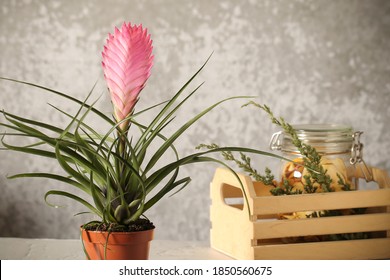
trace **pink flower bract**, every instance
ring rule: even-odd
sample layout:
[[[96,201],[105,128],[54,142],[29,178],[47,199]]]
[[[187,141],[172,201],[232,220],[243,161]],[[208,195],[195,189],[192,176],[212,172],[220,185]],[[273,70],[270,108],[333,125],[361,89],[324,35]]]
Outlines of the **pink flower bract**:
[[[151,69],[153,64],[152,45],[152,41],[146,29],[143,28],[142,25],[137,26],[124,22],[120,30],[116,27],[114,33],[109,35],[102,54],[102,65],[104,73],[104,77],[107,83],[114,109],[114,117],[118,123],[133,113],[133,110],[138,100],[139,95],[151,73]],[[130,122],[126,121],[120,125],[121,130],[126,130]]]

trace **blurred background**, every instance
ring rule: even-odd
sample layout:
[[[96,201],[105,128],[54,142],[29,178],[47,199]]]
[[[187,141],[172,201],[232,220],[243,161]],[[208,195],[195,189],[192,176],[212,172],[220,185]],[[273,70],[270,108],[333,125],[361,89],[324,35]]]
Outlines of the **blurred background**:
[[[255,101],[269,105],[277,116],[283,116],[289,123],[339,123],[351,125],[354,129],[363,131],[364,157],[369,164],[390,171],[390,1],[384,0],[360,1],[256,0],[190,0],[113,0],[105,1],[69,0],[65,1],[0,0],[0,76],[28,81],[61,91],[83,100],[97,81],[95,100],[101,96],[97,106],[109,115],[111,107],[101,70],[101,52],[108,33],[125,21],[144,25],[152,35],[155,61],[151,76],[135,110],[139,110],[170,98],[212,54],[211,60],[189,89],[205,82],[191,102],[179,112],[175,123],[176,127],[214,102],[235,95],[255,96]],[[78,226],[92,217],[73,215],[85,208],[65,198],[53,201],[66,207],[55,209],[45,205],[43,195],[50,189],[70,190],[68,186],[42,179],[28,180],[8,180],[7,175],[24,172],[61,172],[55,161],[0,150],[0,236],[43,238],[79,238]],[[156,239],[208,241],[210,228],[209,213],[209,187],[217,165],[205,164],[183,169],[183,175],[191,175],[192,181],[188,187],[174,196],[165,198],[153,209],[145,214],[156,224]],[[199,143],[214,143],[249,147],[268,151],[268,143],[272,134],[278,130],[263,112],[253,107],[240,108],[247,99],[226,102],[199,122],[180,138],[177,146],[181,155],[191,154]],[[77,108],[39,90],[0,80],[0,109],[44,121],[66,125],[68,120],[47,105],[53,104],[68,112],[75,112]],[[274,168],[280,163],[273,158],[253,157],[253,164],[261,171],[267,166]]]

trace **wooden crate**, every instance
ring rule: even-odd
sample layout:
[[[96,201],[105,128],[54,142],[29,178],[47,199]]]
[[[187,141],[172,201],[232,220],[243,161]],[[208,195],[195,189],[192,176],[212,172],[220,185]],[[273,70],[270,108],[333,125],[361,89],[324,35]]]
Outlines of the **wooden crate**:
[[[211,207],[210,211],[211,225],[211,247],[236,259],[390,259],[390,178],[386,172],[375,168],[371,168],[375,180],[379,184],[379,189],[371,190],[363,190],[328,193],[305,194],[284,196],[272,196],[269,191],[270,187],[266,186],[259,182],[254,182],[247,176],[239,174],[248,200],[244,199],[241,186],[233,173],[226,169],[218,168],[215,173],[211,186]],[[344,209],[367,208],[364,214],[288,220],[278,218],[281,213],[292,213],[306,211],[311,211]],[[370,239],[326,241],[292,242],[294,237],[327,236],[325,235],[361,232],[370,232]]]

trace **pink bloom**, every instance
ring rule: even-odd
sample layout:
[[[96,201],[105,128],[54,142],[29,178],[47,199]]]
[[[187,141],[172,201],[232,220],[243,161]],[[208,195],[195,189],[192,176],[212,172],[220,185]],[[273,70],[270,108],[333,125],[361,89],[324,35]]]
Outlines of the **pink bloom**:
[[[143,29],[142,25],[137,26],[124,22],[120,30],[116,27],[114,34],[109,34],[102,55],[102,65],[105,79],[109,89],[114,110],[115,121],[119,122],[133,113],[133,110],[139,98],[140,91],[144,88],[145,84],[151,73],[151,69],[153,64],[152,45],[152,41],[146,29]],[[120,125],[121,130],[126,130],[130,122],[127,121]]]

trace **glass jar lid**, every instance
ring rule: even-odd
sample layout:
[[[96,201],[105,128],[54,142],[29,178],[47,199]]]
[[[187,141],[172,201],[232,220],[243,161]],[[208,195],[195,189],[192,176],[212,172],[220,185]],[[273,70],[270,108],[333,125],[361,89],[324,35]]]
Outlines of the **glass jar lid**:
[[[329,154],[350,153],[353,143],[353,135],[354,133],[352,127],[346,125],[336,124],[301,124],[297,125],[293,125],[293,127],[296,132],[299,139],[304,143],[313,147],[321,154]],[[272,150],[280,150],[284,152],[295,153],[299,153],[298,149],[294,145],[291,136],[283,132],[278,132],[273,135],[271,141],[270,146]]]

